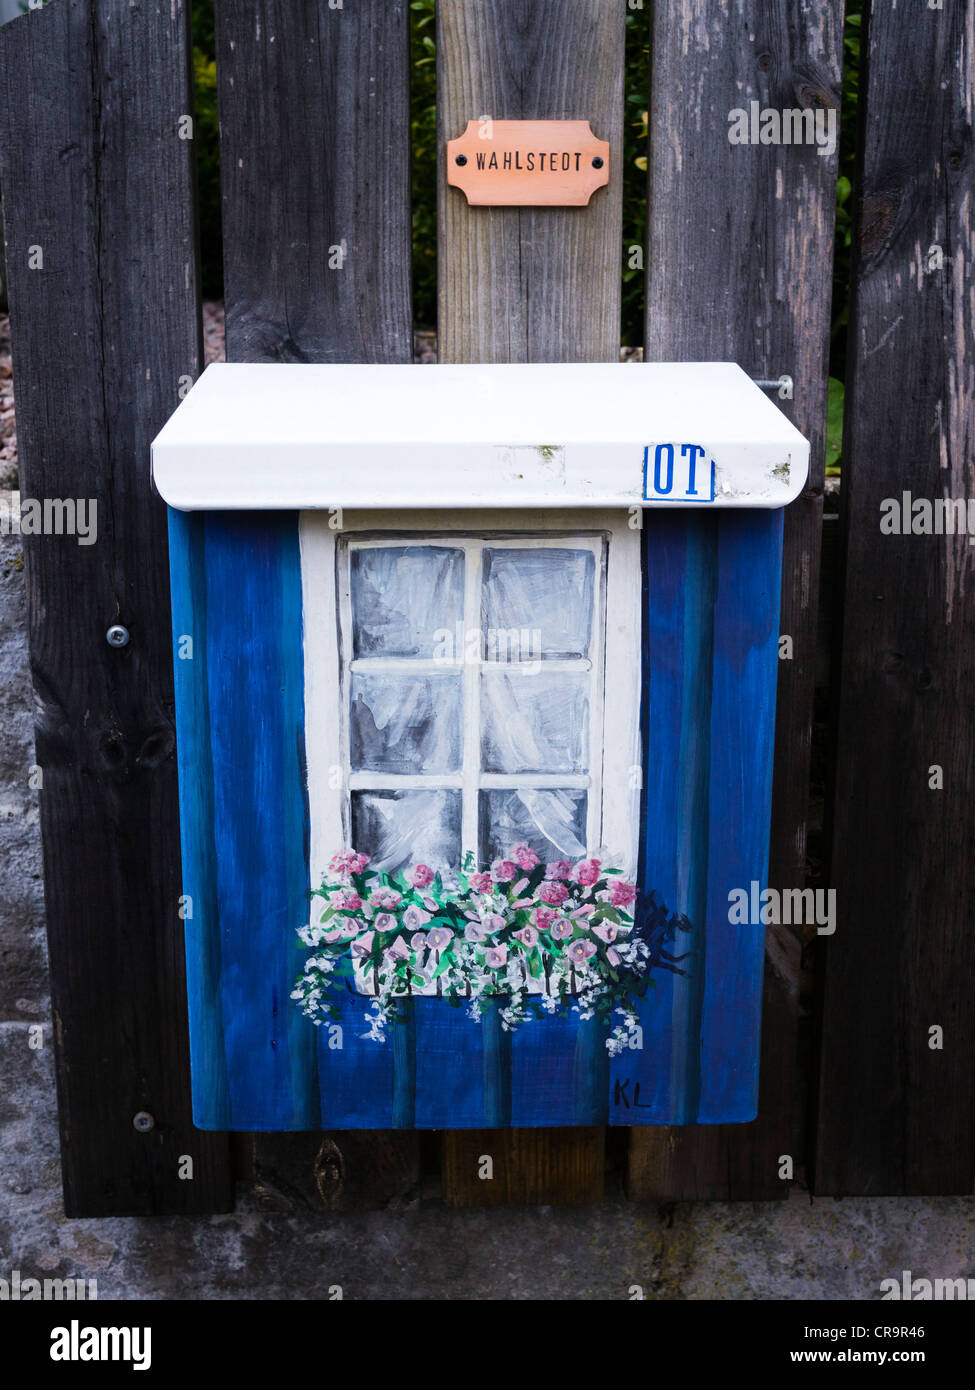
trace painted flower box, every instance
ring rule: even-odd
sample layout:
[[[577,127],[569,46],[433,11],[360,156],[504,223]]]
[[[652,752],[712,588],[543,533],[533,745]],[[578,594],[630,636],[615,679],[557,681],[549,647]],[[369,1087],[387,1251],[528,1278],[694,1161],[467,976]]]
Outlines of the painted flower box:
[[[606,1047],[614,1054],[624,1046],[637,1028],[636,1002],[647,993],[654,965],[677,971],[681,959],[664,949],[686,922],[658,911],[636,932],[632,913],[637,887],[596,859],[544,861],[524,842],[485,870],[476,871],[471,857],[452,883],[422,864],[394,876],[368,869],[369,856],[351,849],[334,854],[318,894],[324,906],[316,922],[299,928],[300,941],[312,950],[291,995],[317,1026],[339,1016],[338,994],[348,982],[373,1001],[366,1018],[370,1038],[384,1043],[386,1026],[396,1022],[403,1001],[426,996],[446,1000],[479,1022],[490,1000],[500,1001],[501,1027],[510,1031],[531,1019],[575,1008],[582,1018],[597,1018],[607,1027]],[[620,1017],[611,1034],[608,1029],[614,1014]]]

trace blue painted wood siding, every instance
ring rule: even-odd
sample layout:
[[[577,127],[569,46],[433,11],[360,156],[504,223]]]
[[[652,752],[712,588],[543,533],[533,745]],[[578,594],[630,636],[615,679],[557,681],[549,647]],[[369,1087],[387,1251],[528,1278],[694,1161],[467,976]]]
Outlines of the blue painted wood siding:
[[[728,893],[766,880],[781,572],[782,512],[647,512],[644,517],[644,631],[633,636],[643,646],[645,755],[640,885],[690,920],[673,945],[685,975],[662,970],[639,1011],[644,1045],[610,1060],[600,1025],[570,1016],[538,1019],[509,1034],[491,1014],[479,1025],[441,999],[414,999],[384,1046],[365,1039],[367,999],[350,991],[342,1000],[341,1034],[312,1026],[289,998],[306,953],[295,932],[309,917],[308,821],[305,782],[301,582],[297,514],[169,512],[183,873],[194,1118],[200,1128],[222,1130],[667,1124],[745,1122],[756,1116],[764,927],[729,924]]]

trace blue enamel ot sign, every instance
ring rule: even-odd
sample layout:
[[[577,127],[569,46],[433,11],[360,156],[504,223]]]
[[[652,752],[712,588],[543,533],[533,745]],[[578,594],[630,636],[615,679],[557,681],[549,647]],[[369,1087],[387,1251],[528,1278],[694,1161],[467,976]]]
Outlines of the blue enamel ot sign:
[[[714,501],[715,463],[703,446],[693,443],[660,443],[647,446],[644,451],[644,475],[643,498],[649,501],[667,501],[685,503]]]

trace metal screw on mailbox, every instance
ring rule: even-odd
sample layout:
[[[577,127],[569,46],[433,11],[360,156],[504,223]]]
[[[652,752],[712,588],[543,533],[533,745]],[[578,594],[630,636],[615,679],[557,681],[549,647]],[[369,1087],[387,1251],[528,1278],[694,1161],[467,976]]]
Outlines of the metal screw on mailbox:
[[[456,157],[456,164],[459,166],[465,166],[467,162],[467,156],[462,154],[457,156]]]
[[[592,166],[597,169],[602,168],[604,163],[603,158],[598,156],[593,158],[592,162]]]
[[[130,640],[130,635],[128,629],[121,625],[113,625],[107,630],[106,637],[108,644],[116,648],[121,648],[126,646]]]
[[[133,1118],[133,1126],[139,1133],[146,1133],[150,1131],[154,1128],[155,1122],[154,1118],[150,1113],[143,1111],[139,1111]]]

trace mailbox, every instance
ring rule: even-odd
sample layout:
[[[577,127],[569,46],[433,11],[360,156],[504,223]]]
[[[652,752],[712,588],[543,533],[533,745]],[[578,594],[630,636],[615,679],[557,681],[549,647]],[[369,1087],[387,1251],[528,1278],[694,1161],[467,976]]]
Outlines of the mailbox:
[[[153,444],[154,481],[169,510],[185,931],[195,1124],[210,1130],[742,1123],[755,1118],[765,927],[759,905],[767,874],[783,509],[803,489],[809,445],[741,369],[732,364],[382,366],[221,364],[208,367]]]

